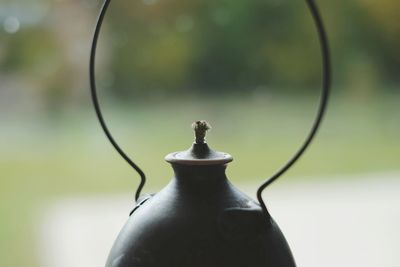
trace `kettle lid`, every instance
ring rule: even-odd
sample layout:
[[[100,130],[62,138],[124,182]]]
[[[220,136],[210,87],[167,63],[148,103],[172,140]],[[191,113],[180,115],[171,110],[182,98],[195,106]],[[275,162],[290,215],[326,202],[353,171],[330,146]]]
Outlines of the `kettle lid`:
[[[233,159],[233,157],[227,153],[215,151],[210,148],[206,142],[205,138],[206,136],[206,132],[212,128],[209,123],[205,121],[197,121],[192,124],[192,127],[195,132],[195,141],[189,149],[185,151],[175,152],[169,154],[164,158],[167,162],[175,164],[192,165],[222,165],[231,162]]]

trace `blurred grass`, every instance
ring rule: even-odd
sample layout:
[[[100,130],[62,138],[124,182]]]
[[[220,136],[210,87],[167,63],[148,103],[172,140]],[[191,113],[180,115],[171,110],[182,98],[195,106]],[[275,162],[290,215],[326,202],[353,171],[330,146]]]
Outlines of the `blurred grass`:
[[[133,196],[137,181],[137,176],[109,145],[99,127],[91,109],[81,109],[70,107],[61,114],[10,116],[2,118],[0,137],[0,168],[1,172],[0,205],[0,266],[40,266],[35,249],[35,222],[41,207],[57,198],[73,194],[87,194],[131,192]],[[238,97],[213,99],[203,98],[181,99],[124,105],[109,105],[104,107],[105,116],[113,133],[122,146],[144,170],[148,176],[149,181],[145,191],[158,191],[172,176],[171,168],[162,159],[169,152],[186,149],[192,143],[191,122],[198,119],[207,119],[214,127],[208,138],[209,144],[215,149],[231,153],[235,159],[228,169],[228,176],[235,182],[260,182],[281,166],[299,145],[310,127],[315,112],[317,97],[301,97],[289,98],[270,95],[256,94],[250,97]],[[400,137],[399,95],[383,95],[359,99],[352,96],[344,96],[332,99],[329,111],[316,141],[306,155],[281,181],[293,181],[302,176],[320,180],[335,174],[364,173],[400,170]]]

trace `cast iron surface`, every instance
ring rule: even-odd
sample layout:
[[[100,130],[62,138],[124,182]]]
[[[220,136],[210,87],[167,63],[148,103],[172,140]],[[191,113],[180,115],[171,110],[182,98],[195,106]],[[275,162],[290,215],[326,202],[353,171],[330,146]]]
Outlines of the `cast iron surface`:
[[[232,159],[230,155],[212,150],[205,141],[206,132],[209,128],[195,127],[195,142],[188,150],[169,154],[165,159],[172,165],[175,175],[169,184],[157,194],[139,199],[138,203],[116,241],[109,256],[106,267],[243,267],[247,266],[256,267],[294,267],[295,263],[287,243],[278,226],[270,216],[265,214],[259,204],[235,188],[228,180],[225,173],[227,165]],[[195,125],[205,124],[207,122],[199,121]]]
[[[106,267],[254,267],[292,267],[296,266],[290,250],[286,241],[278,226],[271,217],[266,218],[259,204],[235,188],[228,180],[225,174],[226,164],[208,165],[191,165],[176,163],[172,163],[175,175],[169,184],[160,192],[144,201],[131,215],[119,235],[112,249],[107,261]]]

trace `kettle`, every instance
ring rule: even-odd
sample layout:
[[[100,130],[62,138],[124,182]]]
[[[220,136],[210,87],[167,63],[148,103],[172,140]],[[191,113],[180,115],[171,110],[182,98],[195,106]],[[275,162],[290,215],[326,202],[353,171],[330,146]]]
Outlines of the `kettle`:
[[[175,175],[168,185],[155,195],[139,198],[137,205],[116,240],[107,261],[106,267],[205,267],[242,267],[246,266],[259,267],[275,266],[284,267],[294,267],[295,263],[288,245],[278,226],[270,216],[264,214],[260,205],[240,191],[228,181],[225,172],[227,165],[234,159],[229,154],[212,150],[204,140],[205,132],[209,127],[207,122],[199,121],[194,123],[196,138],[191,147],[185,151],[172,153],[166,156],[165,160],[171,164]]]
[[[111,0],[104,1],[95,29],[90,56],[90,76],[91,94],[95,111],[101,126],[109,141],[121,156],[139,175],[141,180],[136,193],[136,205],[115,242],[107,260],[106,267],[295,267],[296,265],[290,249],[282,233],[270,214],[262,197],[263,190],[289,170],[302,156],[316,135],[326,111],[329,96],[331,81],[330,56],[327,37],[320,14],[314,0],[305,0],[314,20],[320,42],[322,55],[322,91],[316,117],[310,131],[300,147],[282,167],[258,188],[256,201],[247,196],[230,183],[225,173],[227,166],[233,159],[229,154],[212,150],[205,140],[206,133],[210,126],[206,121],[196,121],[193,125],[195,140],[188,150],[169,154],[165,159],[171,164],[175,175],[168,185],[155,195],[140,195],[147,178],[142,170],[131,160],[114,139],[107,126],[103,117],[97,95],[95,76],[95,61],[97,44],[102,24]]]

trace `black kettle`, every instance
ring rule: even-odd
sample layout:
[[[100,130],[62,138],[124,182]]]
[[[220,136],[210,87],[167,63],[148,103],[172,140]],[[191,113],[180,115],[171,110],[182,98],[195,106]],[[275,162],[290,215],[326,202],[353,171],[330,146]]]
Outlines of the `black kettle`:
[[[141,198],[118,237],[112,249],[105,267],[231,267],[243,267],[247,266],[258,267],[292,267],[296,266],[288,245],[278,226],[270,216],[264,214],[260,205],[233,186],[226,177],[225,171],[227,164],[233,160],[229,154],[215,151],[209,148],[203,137],[208,124],[202,120],[194,123],[197,138],[189,150],[168,154],[165,159],[172,165],[175,175],[171,182],[157,194]]]
[[[270,215],[262,197],[263,190],[280,177],[302,156],[313,140],[321,123],[327,107],[331,82],[330,59],[327,37],[316,5],[313,0],[305,0],[313,17],[321,45],[322,59],[322,91],[318,112],[310,131],[302,145],[286,164],[260,186],[257,192],[258,203],[238,190],[228,181],[225,172],[228,163],[234,159],[228,154],[212,150],[205,141],[205,135],[210,126],[204,121],[198,121],[193,124],[196,138],[194,143],[188,150],[167,155],[166,159],[172,166],[175,176],[165,188],[155,195],[141,196],[140,193],[146,181],[144,173],[125,153],[113,138],[102,115],[97,95],[95,76],[95,60],[97,44],[102,23],[111,0],[105,0],[95,30],[90,57],[90,80],[92,101],[101,126],[110,142],[121,156],[137,171],[141,178],[136,194],[136,205],[129,218],[114,244],[105,267],[292,267],[296,265],[289,247],[281,231]]]

